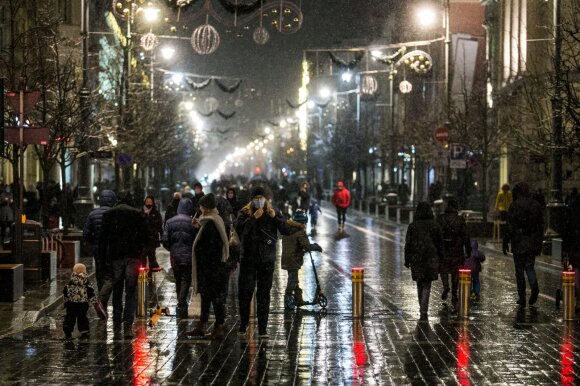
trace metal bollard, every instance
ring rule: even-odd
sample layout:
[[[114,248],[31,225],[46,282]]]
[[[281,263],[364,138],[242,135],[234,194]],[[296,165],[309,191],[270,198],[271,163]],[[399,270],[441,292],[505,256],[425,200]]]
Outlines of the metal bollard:
[[[378,217],[379,215],[379,206],[378,202],[376,203],[375,204],[375,216]]]
[[[564,320],[568,321],[570,320],[574,320],[575,314],[575,271],[563,271],[562,274],[562,294],[564,306]]]
[[[471,269],[459,269],[459,296],[458,313],[461,318],[467,318],[469,311],[469,304],[471,288]]]
[[[413,222],[414,217],[414,213],[411,209],[411,211],[409,211],[409,224]]]
[[[385,208],[385,220],[387,220],[388,222],[389,218],[389,205],[387,204]]]
[[[146,317],[146,299],[147,275],[147,268],[143,267],[139,267],[138,283],[137,296],[137,317]]]
[[[397,208],[396,215],[396,220],[397,224],[400,224],[401,222],[401,217],[400,208]]]
[[[352,314],[353,318],[360,318],[364,317],[364,268],[356,267],[352,269]]]

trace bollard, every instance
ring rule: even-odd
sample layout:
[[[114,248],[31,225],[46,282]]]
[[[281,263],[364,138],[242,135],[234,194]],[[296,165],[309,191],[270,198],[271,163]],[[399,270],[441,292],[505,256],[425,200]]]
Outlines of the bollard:
[[[397,224],[400,224],[401,222],[401,217],[400,208],[397,208],[396,215],[396,220]]]
[[[352,269],[352,314],[353,318],[360,318],[364,317],[364,268],[357,267]]]
[[[255,319],[257,314],[256,309],[257,302],[256,301],[256,292],[254,291],[250,305],[250,320],[254,320]]]
[[[387,220],[388,222],[389,218],[389,205],[387,204],[385,208],[385,220]]]
[[[414,214],[413,210],[409,211],[409,224],[413,222]]]
[[[564,306],[564,320],[568,321],[570,320],[574,320],[575,312],[575,271],[563,271],[562,274],[562,294]]]
[[[379,215],[379,205],[377,201],[375,204],[375,216],[378,217]]]
[[[138,283],[137,296],[137,317],[146,317],[146,298],[147,276],[147,268],[143,267],[139,267]]]
[[[469,304],[471,288],[471,269],[459,269],[459,296],[458,313],[461,318],[467,318],[469,311]]]

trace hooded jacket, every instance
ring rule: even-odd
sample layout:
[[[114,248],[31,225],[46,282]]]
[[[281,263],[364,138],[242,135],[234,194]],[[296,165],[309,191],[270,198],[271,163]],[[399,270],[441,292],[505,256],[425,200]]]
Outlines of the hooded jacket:
[[[99,198],[99,207],[92,210],[88,216],[83,229],[83,237],[91,246],[94,258],[98,253],[98,245],[101,232],[103,214],[116,204],[117,198],[115,194],[112,190],[103,190]]]
[[[192,265],[192,247],[197,231],[192,224],[193,204],[189,198],[182,198],[179,202],[177,209],[177,215],[169,219],[166,224],[163,234],[162,241],[163,245],[170,253],[172,264],[190,266]]]
[[[171,202],[168,205],[165,212],[164,222],[164,226],[166,224],[168,220],[176,215],[177,215],[177,210],[181,199],[177,199],[173,198]]]
[[[472,273],[477,273],[481,272],[482,268],[481,263],[485,261],[486,257],[478,248],[478,244],[477,240],[471,240],[471,252],[470,256],[466,259],[464,264],[465,268],[470,269]]]
[[[287,235],[291,232],[283,218],[278,214],[273,218],[269,216],[268,211],[270,204],[267,200],[264,209],[264,213],[258,220],[254,216],[255,209],[251,202],[242,208],[236,221],[236,230],[241,241],[241,259],[253,259],[258,262],[271,263],[275,261],[276,253],[277,233],[279,232],[283,235]]]
[[[351,205],[350,204],[350,193],[346,187],[344,187],[343,183],[339,182],[338,186],[343,188],[341,189],[335,189],[335,190],[331,199],[332,204],[340,208],[346,208]]]
[[[288,235],[282,237],[282,252],[281,263],[282,269],[288,270],[299,269],[302,267],[304,253],[310,251],[315,251],[321,249],[315,244],[311,244],[306,233],[306,226],[298,222],[288,219],[287,224],[291,233]]]

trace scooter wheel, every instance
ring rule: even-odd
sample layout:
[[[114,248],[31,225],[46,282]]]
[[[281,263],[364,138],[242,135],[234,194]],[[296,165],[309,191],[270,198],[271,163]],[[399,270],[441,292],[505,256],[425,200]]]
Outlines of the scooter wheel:
[[[285,305],[287,309],[293,310],[295,307],[296,306],[294,298],[292,295],[285,295]]]
[[[318,305],[319,303],[320,307],[325,308],[328,304],[328,302],[326,296],[322,294],[321,293],[318,297]]]

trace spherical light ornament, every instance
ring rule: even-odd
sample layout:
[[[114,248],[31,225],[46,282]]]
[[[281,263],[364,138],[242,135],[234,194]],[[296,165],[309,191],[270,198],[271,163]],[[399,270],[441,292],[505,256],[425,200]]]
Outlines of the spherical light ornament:
[[[219,46],[220,42],[220,37],[218,31],[212,26],[208,24],[204,24],[204,25],[197,27],[194,31],[191,38],[191,44],[193,48],[198,54],[202,55],[206,55],[211,54],[216,51]]]
[[[244,101],[241,99],[237,99],[236,101],[235,99],[234,105],[237,107],[242,107],[244,105]]]
[[[370,75],[364,75],[361,80],[360,91],[363,95],[372,95],[377,91],[378,87],[378,83],[375,77]]]
[[[270,37],[268,32],[266,28],[259,26],[261,27],[257,27],[253,33],[253,39],[256,43],[260,45],[264,45],[268,42]]]
[[[205,109],[208,113],[212,113],[216,111],[219,107],[219,101],[214,97],[207,97],[204,103],[205,107]]]
[[[410,93],[412,90],[412,85],[409,81],[405,80],[403,80],[399,85],[399,90],[404,94]]]
[[[150,51],[154,49],[159,44],[159,40],[155,34],[151,32],[149,32],[141,36],[140,43],[141,47],[146,51]]]

